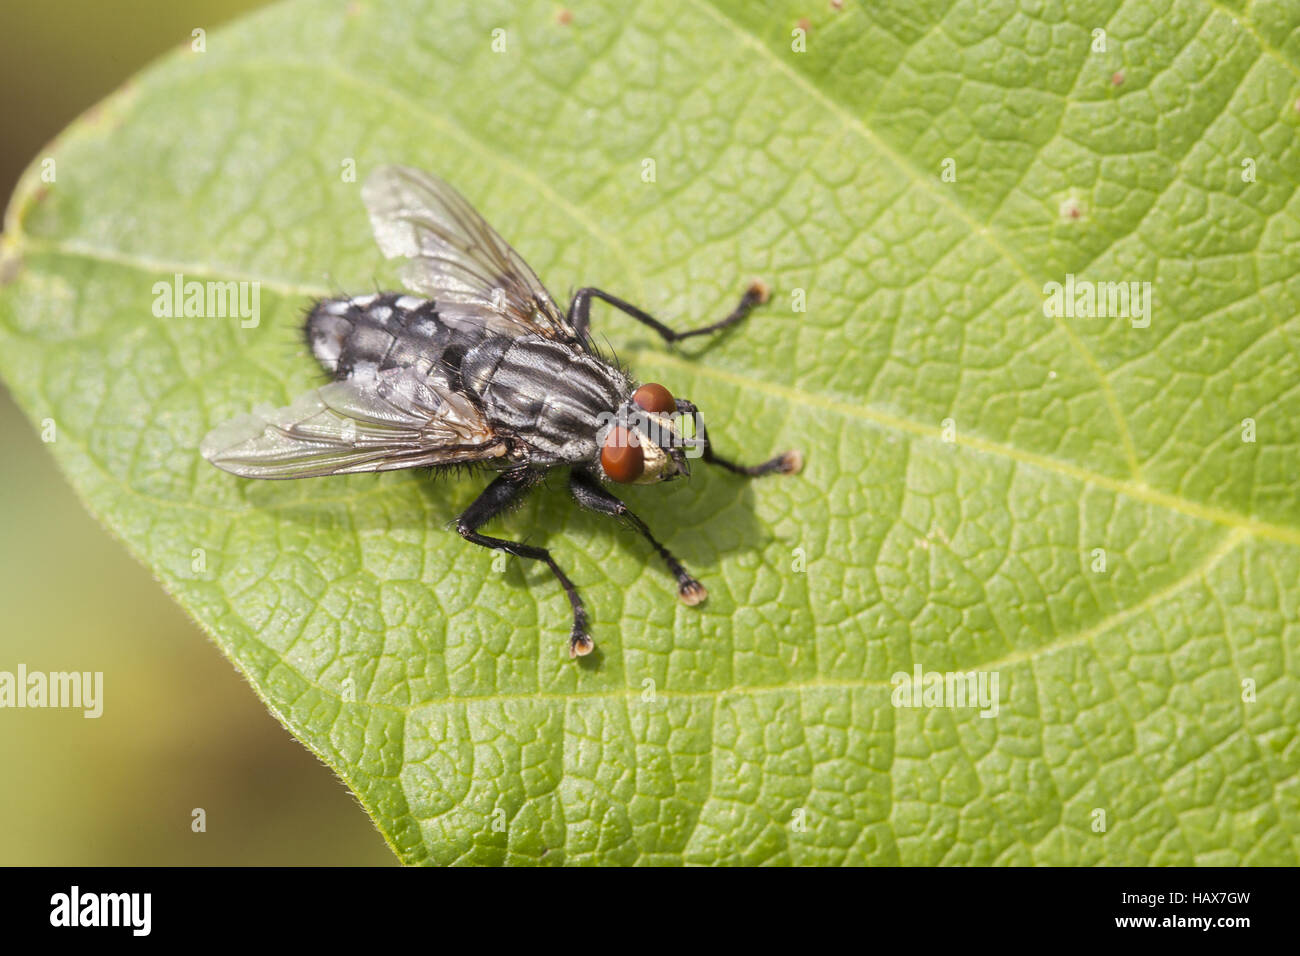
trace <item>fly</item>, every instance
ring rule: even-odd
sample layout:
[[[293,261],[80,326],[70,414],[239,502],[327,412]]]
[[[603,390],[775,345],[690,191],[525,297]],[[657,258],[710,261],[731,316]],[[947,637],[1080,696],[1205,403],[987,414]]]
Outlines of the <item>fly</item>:
[[[472,543],[546,564],[564,589],[573,610],[569,657],[587,656],[594,647],[579,591],[545,548],[484,535],[479,528],[521,501],[553,467],[569,467],[569,492],[580,507],[623,520],[650,543],[677,581],[679,599],[691,606],[705,600],[706,590],[605,484],[648,484],[688,475],[688,458],[697,457],[743,476],[798,472],[803,461],[796,451],[747,467],[716,455],[691,402],[654,383],[641,384],[597,351],[589,335],[590,304],[596,298],[626,313],[671,343],[731,327],[767,298],[767,288],[755,282],[727,318],[700,328],[677,333],[640,309],[598,288],[581,288],[562,312],[529,266],[448,183],[408,166],[383,166],[369,176],[362,193],[378,245],[386,258],[404,258],[403,280],[410,292],[322,300],[311,307],[304,329],[313,355],[335,379],[282,409],[242,416],[211,431],[200,445],[203,457],[221,469],[246,478],[284,479],[426,467],[478,466],[501,472],[456,520],[457,532]],[[683,416],[694,416],[694,435],[682,427]]]

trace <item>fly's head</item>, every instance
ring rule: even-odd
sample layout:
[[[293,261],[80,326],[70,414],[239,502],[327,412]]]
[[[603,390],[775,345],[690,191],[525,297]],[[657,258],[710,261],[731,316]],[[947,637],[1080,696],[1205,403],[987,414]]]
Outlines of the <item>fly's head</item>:
[[[683,415],[696,412],[692,403],[674,399],[668,389],[656,383],[647,383],[636,388],[621,407],[602,422],[597,437],[600,446],[599,465],[603,477],[619,483],[650,484],[689,475],[688,450],[696,446],[700,439],[684,436],[681,424]]]

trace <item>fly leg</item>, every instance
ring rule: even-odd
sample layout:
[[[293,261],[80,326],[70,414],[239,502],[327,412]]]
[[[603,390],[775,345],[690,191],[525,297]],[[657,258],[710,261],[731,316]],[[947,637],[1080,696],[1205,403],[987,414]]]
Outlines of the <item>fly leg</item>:
[[[757,477],[773,473],[794,474],[801,470],[803,463],[802,453],[796,450],[788,451],[763,462],[748,466],[739,464],[715,454],[709,437],[697,420],[698,437],[694,440],[702,445],[702,457],[705,462],[716,465],[734,473],[749,477]],[[677,413],[684,415],[693,415],[699,410],[692,402],[682,399],[676,399]]]
[[[573,611],[573,626],[568,646],[570,658],[588,655],[594,649],[594,642],[587,632],[587,617],[585,608],[574,584],[556,563],[547,549],[484,535],[476,530],[483,524],[507,511],[541,480],[541,473],[522,469],[504,473],[495,479],[469,507],[457,518],[456,527],[459,534],[468,541],[495,550],[499,550],[518,557],[541,561],[547,564],[565,591]]]
[[[716,465],[737,474],[750,477],[756,477],[774,473],[785,474],[795,474],[801,469],[803,461],[802,455],[799,451],[791,450],[776,456],[766,461],[753,465],[742,465],[718,456],[713,451],[707,436],[704,440],[704,448],[703,461]]]
[[[756,281],[748,288],[737,306],[726,318],[706,326],[682,332],[675,331],[637,307],[600,289],[589,287],[579,289],[574,295],[568,311],[568,320],[582,338],[586,338],[589,329],[591,298],[598,298],[617,308],[652,329],[670,344],[693,336],[715,333],[743,320],[755,306],[767,301],[770,292],[765,284]]]
[[[628,509],[625,503],[602,487],[598,482],[585,472],[576,469],[571,472],[569,489],[575,501],[584,509],[622,519],[643,536],[656,550],[678,582],[678,597],[687,605],[697,605],[707,598],[707,592],[701,583],[689,574],[677,558],[655,539],[643,521]]]

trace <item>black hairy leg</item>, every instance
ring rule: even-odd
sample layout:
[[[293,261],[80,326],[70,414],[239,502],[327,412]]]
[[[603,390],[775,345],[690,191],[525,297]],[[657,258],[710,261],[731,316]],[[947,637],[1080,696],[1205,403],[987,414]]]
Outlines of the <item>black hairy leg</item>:
[[[621,519],[626,522],[646,539],[658,553],[678,582],[678,596],[685,604],[696,605],[704,601],[708,594],[702,584],[687,572],[682,563],[654,537],[644,522],[627,508],[625,503],[601,486],[597,480],[583,470],[575,469],[570,474],[569,491],[579,506],[587,510]]]
[[[516,469],[499,475],[456,520],[457,532],[468,541],[495,550],[503,551],[515,556],[545,562],[565,590],[573,612],[573,625],[569,642],[569,657],[585,656],[593,651],[594,643],[587,631],[587,617],[585,608],[574,584],[557,564],[547,549],[481,534],[477,529],[485,523],[507,511],[516,504],[541,481],[543,473],[527,469]]]
[[[770,459],[754,465],[742,465],[717,455],[714,451],[709,436],[705,433],[698,439],[702,444],[702,458],[707,463],[715,465],[742,476],[757,477],[769,474],[794,474],[802,470],[803,458],[801,452],[793,450],[785,452]],[[694,415],[699,409],[690,401],[677,399],[675,403],[678,413]]]
[[[582,339],[587,339],[590,323],[590,307],[592,298],[601,299],[652,329],[668,343],[676,342],[690,337],[718,332],[743,320],[756,306],[768,300],[769,291],[766,285],[755,281],[746,291],[738,304],[728,316],[717,322],[699,328],[677,332],[639,308],[609,293],[594,287],[586,287],[578,290],[572,298],[568,313],[568,320]]]

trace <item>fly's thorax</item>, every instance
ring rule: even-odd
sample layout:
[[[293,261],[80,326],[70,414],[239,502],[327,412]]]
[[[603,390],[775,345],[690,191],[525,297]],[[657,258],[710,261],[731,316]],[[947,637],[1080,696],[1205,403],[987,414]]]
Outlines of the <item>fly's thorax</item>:
[[[477,350],[467,356],[462,366],[466,388],[479,398],[485,413],[495,427],[509,432],[532,450],[536,464],[587,463],[599,457],[598,433],[601,421],[624,402],[629,386],[625,376],[615,367],[573,345],[536,335],[510,340],[507,347]]]
[[[512,340],[502,336],[493,336],[477,344],[464,353],[459,362],[460,380],[461,386],[466,393],[485,403],[494,376],[504,356],[514,344]]]

